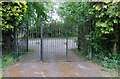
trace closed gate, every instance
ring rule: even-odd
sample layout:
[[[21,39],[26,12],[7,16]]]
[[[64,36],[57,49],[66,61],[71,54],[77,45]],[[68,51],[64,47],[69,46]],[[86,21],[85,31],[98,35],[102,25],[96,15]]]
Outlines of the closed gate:
[[[33,54],[29,57],[32,57],[33,60],[31,61],[35,60],[48,61],[52,62],[55,61],[71,61],[69,60],[68,59],[74,60],[70,58],[69,48],[70,50],[75,49],[77,48],[76,42],[77,38],[77,36],[76,38],[77,34],[77,28],[74,28],[71,30],[68,29],[72,26],[66,26],[61,23],[57,23],[56,21],[51,22],[53,23],[45,23],[43,22],[39,25],[41,26],[33,26],[35,27],[31,26],[29,28],[29,49],[30,49],[35,52],[33,53],[35,54],[31,53]],[[73,33],[74,30],[74,35]]]
[[[71,25],[73,24],[65,25],[61,22],[58,22],[54,20],[50,23],[44,23],[40,21],[41,23],[37,25],[31,25],[25,24],[23,23],[19,29],[17,28],[14,29],[14,54],[13,52],[14,58],[17,58],[23,54],[27,54],[26,57],[23,58],[26,58],[22,60],[25,60],[26,62],[31,61],[29,62],[36,61],[47,61],[51,62],[56,61],[79,61],[73,51],[78,48],[77,45],[77,41],[75,40],[79,39],[77,37],[78,32],[78,28],[77,28]]]

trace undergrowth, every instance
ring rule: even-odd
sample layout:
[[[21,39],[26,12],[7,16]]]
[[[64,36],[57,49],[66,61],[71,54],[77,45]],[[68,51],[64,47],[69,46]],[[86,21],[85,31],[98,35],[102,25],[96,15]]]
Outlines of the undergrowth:
[[[104,67],[108,68],[109,69],[118,69],[119,63],[118,65],[118,60],[120,56],[120,55],[115,54],[113,55],[110,54],[109,56],[105,56],[104,54],[93,54],[92,58],[89,60],[91,60],[103,66]]]
[[[2,57],[2,67],[3,69],[7,67],[8,65],[16,63],[15,62],[14,58],[13,60],[13,56],[10,52],[10,54],[4,54]]]
[[[118,70],[118,66],[120,69],[120,63],[119,65],[120,60],[119,62],[120,56],[120,54],[111,54],[107,55],[107,56],[102,53],[96,54],[92,54],[92,56],[90,59],[88,55],[87,57],[84,53],[85,52],[80,52],[79,55],[83,57],[85,57],[89,60],[94,62],[102,66],[103,67],[104,67],[108,69],[114,69]]]

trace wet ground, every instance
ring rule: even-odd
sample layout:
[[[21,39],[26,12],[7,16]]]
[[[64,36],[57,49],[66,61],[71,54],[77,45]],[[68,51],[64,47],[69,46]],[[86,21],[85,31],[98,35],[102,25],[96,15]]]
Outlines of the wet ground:
[[[41,57],[40,50],[40,43],[39,39],[34,39],[36,40],[30,40],[29,43],[29,48],[33,50],[28,54],[22,57],[22,59],[17,63],[13,65],[8,66],[3,73],[4,77],[109,77],[113,76],[105,72],[101,71],[101,67],[98,65],[94,63],[92,63],[88,61],[83,58],[80,58],[76,53],[73,49],[77,48],[74,41],[70,39],[69,38],[69,42],[68,49],[69,47],[68,54],[67,58],[65,54],[66,50],[66,46],[65,44],[66,40],[64,39],[48,39],[44,40],[44,54],[43,58],[44,62],[40,62],[40,55]]]

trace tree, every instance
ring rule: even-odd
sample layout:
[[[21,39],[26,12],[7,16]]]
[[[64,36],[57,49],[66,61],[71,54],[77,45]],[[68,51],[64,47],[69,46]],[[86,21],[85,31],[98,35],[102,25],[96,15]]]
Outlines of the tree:
[[[2,25],[2,30],[7,31],[12,29],[13,28],[15,27],[13,26],[17,26],[22,19],[22,18],[24,15],[27,9],[27,7],[26,2],[1,2],[0,4],[2,5],[1,9],[1,13],[2,17],[1,15],[2,19],[1,17],[2,22],[1,27]]]
[[[91,9],[89,9],[89,13],[92,14],[92,15],[94,19],[93,21],[94,23],[93,25],[94,29],[93,36],[96,38],[93,40],[97,40],[99,39],[104,40],[104,44],[106,42],[107,47],[109,45],[109,48],[106,49],[111,49],[112,47],[113,53],[113,54],[116,53],[118,40],[119,32],[120,29],[118,25],[120,23],[119,18],[120,20],[120,12],[118,11],[120,2],[116,2],[114,3],[110,2],[106,3],[102,2],[103,3],[95,3]],[[106,48],[104,47],[103,45],[102,47]],[[107,44],[108,42],[109,44]]]
[[[90,20],[90,15],[87,13],[90,11],[88,11],[90,7],[90,4],[86,2],[69,2],[62,4],[59,10],[58,9],[58,13],[61,15],[62,19],[63,17],[64,23],[68,24],[65,26],[69,26],[69,24],[72,30],[72,27],[77,28],[78,28],[78,35],[77,33],[78,37],[77,35],[78,39],[77,41],[78,43],[78,47],[81,52],[85,51],[84,52],[87,56],[89,52],[89,50],[92,48],[88,47],[91,45],[85,40],[85,36],[89,34],[90,33],[89,29],[90,31],[91,27],[89,23],[91,22],[89,22]]]
[[[40,23],[40,17],[43,17],[44,21],[47,19],[47,11],[45,5],[45,3],[35,2],[28,2],[27,6],[28,6],[27,12],[25,13],[27,13],[24,17],[26,21],[27,23],[28,21],[29,27],[29,37],[33,37],[31,36],[35,37],[40,35],[40,33],[38,32],[41,26],[40,25],[41,21]]]
[[[23,20],[23,17],[27,9],[27,4],[26,6],[27,3],[23,1],[24,2],[0,2],[0,5],[2,5],[1,9],[0,7],[1,11],[1,19],[2,23],[0,24],[2,28],[3,42],[3,48],[8,49],[6,50],[11,50],[13,42],[13,28],[16,27],[14,26],[19,27],[20,22]]]

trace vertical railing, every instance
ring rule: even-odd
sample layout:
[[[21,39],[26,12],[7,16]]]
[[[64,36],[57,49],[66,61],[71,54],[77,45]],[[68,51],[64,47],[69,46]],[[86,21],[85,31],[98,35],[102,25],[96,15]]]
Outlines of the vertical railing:
[[[17,62],[18,60],[18,55],[17,50],[17,46],[16,41],[17,43],[16,33],[17,35],[16,30],[16,25],[14,28],[14,42],[13,46],[14,44],[13,49],[13,57]]]
[[[66,58],[68,55],[68,35],[66,38]]]
[[[67,29],[65,30],[67,30],[66,37],[66,58],[68,55],[68,39],[69,31],[69,27],[67,25]]]
[[[14,36],[13,49],[13,57],[17,62],[19,60],[19,56],[21,56],[21,55],[26,53],[24,52],[28,52],[28,24],[26,24],[22,22],[18,27],[16,25],[14,28]]]
[[[89,41],[88,45],[89,43],[89,49],[88,54],[89,52],[89,57],[91,60],[92,56],[92,48],[91,44],[92,40],[91,42]],[[90,27],[89,30],[89,35],[91,33],[92,29],[92,19],[90,19],[89,22]]]
[[[27,30],[27,53],[28,51],[28,43],[29,37],[28,28],[29,24],[28,21],[26,26]]]
[[[42,24],[43,18],[41,16],[40,21],[40,25],[41,29],[40,27],[41,39],[41,58],[40,58],[42,62],[43,60],[43,29]]]

